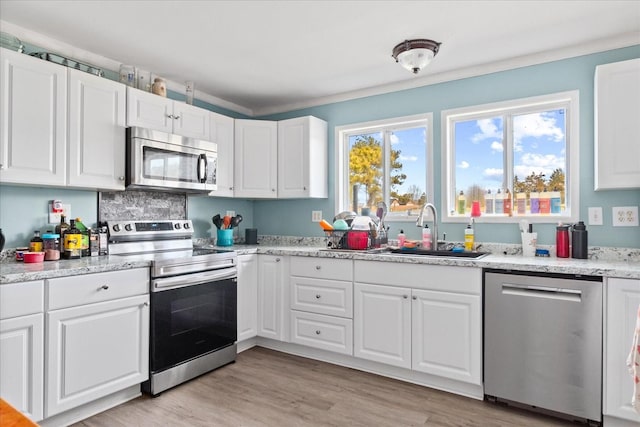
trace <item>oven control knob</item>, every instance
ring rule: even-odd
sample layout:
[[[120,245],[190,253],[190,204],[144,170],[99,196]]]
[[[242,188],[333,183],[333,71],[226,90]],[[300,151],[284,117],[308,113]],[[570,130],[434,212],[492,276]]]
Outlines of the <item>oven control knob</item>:
[[[178,223],[177,222],[174,226],[175,229],[180,229],[181,227],[182,226]]]
[[[119,224],[115,224],[113,227],[113,231],[116,232],[122,231],[121,230],[121,228]]]
[[[183,228],[187,230],[191,227],[190,226],[189,223],[184,223]]]
[[[125,228],[126,231],[132,231],[132,225],[130,224],[126,224],[124,228]]]

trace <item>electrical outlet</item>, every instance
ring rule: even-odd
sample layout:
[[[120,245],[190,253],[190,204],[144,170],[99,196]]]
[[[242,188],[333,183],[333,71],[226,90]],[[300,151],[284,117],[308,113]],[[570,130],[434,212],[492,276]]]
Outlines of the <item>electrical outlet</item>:
[[[312,211],[312,222],[320,222],[322,219],[322,212],[321,210],[319,211]]]
[[[589,207],[588,210],[588,225],[603,225],[603,212],[602,207]]]
[[[638,213],[638,206],[629,206],[625,207],[612,207],[612,222],[614,227],[619,226],[639,226]]]
[[[236,215],[235,211],[231,210],[227,210],[229,211],[226,211],[226,215],[230,217],[235,217]]]

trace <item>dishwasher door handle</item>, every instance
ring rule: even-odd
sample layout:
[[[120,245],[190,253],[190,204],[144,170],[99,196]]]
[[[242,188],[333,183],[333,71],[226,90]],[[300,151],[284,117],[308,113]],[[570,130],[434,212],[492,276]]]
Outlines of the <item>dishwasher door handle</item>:
[[[502,287],[502,295],[509,295],[551,299],[567,301],[581,302],[582,298],[582,291],[575,289],[549,287],[530,285],[503,284]]]

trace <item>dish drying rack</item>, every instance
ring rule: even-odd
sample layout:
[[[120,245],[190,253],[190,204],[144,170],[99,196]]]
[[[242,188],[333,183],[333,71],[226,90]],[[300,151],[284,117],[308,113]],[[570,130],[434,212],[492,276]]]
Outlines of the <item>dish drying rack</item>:
[[[331,249],[350,250],[365,250],[374,248],[378,248],[388,243],[387,235],[385,230],[376,231],[356,230],[334,230],[325,232],[327,239],[327,248]]]

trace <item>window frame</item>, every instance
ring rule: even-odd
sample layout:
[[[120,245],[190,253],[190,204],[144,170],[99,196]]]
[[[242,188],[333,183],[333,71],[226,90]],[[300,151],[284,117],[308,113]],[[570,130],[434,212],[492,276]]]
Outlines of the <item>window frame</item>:
[[[580,164],[579,149],[580,145],[579,130],[579,90],[574,90],[543,95],[451,109],[441,111],[441,141],[443,152],[441,160],[443,175],[440,211],[442,222],[457,223],[469,223],[469,216],[451,215],[448,207],[455,206],[455,128],[454,124],[459,121],[470,120],[477,120],[490,117],[503,116],[510,118],[504,124],[506,139],[503,156],[504,178],[513,193],[513,155],[512,122],[513,116],[530,113],[544,109],[548,110],[560,108],[566,108],[565,118],[566,122],[565,133],[566,188],[565,195],[568,214],[535,214],[504,216],[482,216],[476,220],[486,223],[516,223],[523,219],[533,223],[556,223],[560,222],[573,223],[578,221],[580,216],[580,185],[579,172]]]
[[[349,136],[355,134],[373,133],[378,132],[383,133],[383,163],[385,163],[383,196],[385,200],[389,200],[390,196],[389,176],[390,172],[386,166],[390,155],[390,144],[384,143],[388,138],[386,133],[392,130],[399,130],[418,127],[426,127],[425,135],[426,139],[425,190],[427,200],[431,201],[435,200],[434,187],[434,180],[433,113],[426,113],[415,115],[407,116],[336,126],[335,131],[335,156],[336,160],[335,201],[335,212],[352,211],[348,197],[349,191],[347,187],[349,176],[349,163],[348,159],[349,147]],[[388,213],[385,222],[415,221],[419,213],[417,211],[411,215],[404,215]]]

